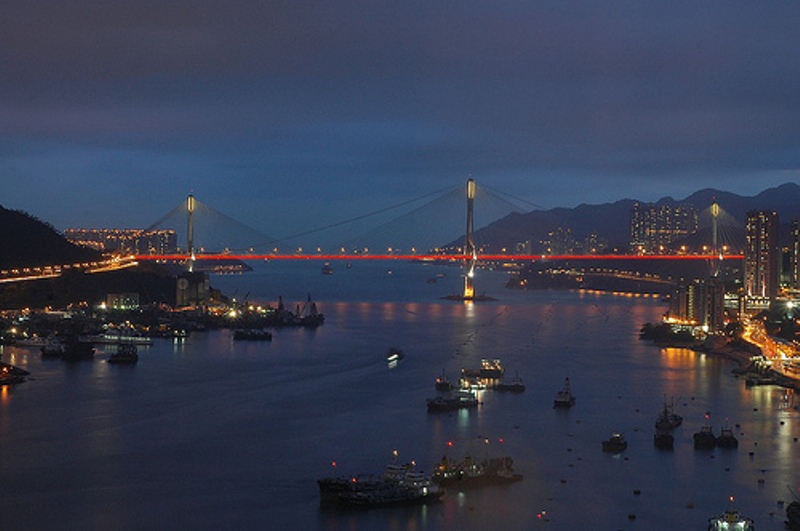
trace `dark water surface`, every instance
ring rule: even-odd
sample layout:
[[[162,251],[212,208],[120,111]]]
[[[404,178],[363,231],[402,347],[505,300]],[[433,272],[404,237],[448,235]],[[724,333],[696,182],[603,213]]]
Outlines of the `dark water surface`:
[[[787,487],[800,485],[800,430],[794,396],[775,386],[747,388],[730,374],[732,362],[679,349],[660,349],[637,339],[638,327],[661,316],[666,305],[653,299],[554,291],[522,292],[503,289],[504,273],[480,272],[478,286],[499,300],[471,305],[438,299],[459,289],[458,269],[385,262],[337,264],[334,276],[322,276],[319,263],[264,263],[248,276],[212,278],[212,284],[237,297],[257,301],[302,301],[309,290],[328,319],[318,330],[278,329],[271,343],[233,343],[229,330],[196,333],[183,343],[161,340],[141,350],[136,367],[110,366],[102,349],[93,361],[69,364],[41,358],[35,349],[2,346],[2,359],[32,371],[30,381],[0,391],[0,523],[1,529],[398,529],[705,529],[708,517],[723,511],[731,494],[740,510],[756,520],[757,529],[783,529],[784,510],[777,500],[791,500]],[[441,504],[343,513],[320,511],[316,478],[331,474],[332,460],[343,473],[380,472],[395,450],[428,472],[443,455],[509,454],[525,480],[511,485],[464,492],[448,491]],[[501,358],[510,375],[518,371],[528,386],[522,395],[485,392],[478,410],[446,414],[427,414],[424,399],[435,395],[433,380],[444,368],[454,380],[460,368],[477,366],[482,357]],[[677,412],[685,417],[671,453],[653,447],[653,423],[665,397],[675,400]],[[741,441],[737,450],[694,451],[691,439],[708,413],[715,430],[728,423]],[[568,375],[578,400],[572,411],[552,410],[552,399]],[[630,444],[619,457],[602,453],[599,443],[613,431],[623,431]],[[407,357],[391,369],[383,359],[389,346],[402,348]]]

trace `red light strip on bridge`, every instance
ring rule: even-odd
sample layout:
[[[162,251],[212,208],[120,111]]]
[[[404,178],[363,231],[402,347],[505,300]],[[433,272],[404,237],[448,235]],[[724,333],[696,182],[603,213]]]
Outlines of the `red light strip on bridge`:
[[[471,257],[464,255],[403,255],[399,254],[365,255],[330,255],[326,254],[310,255],[282,255],[270,254],[266,255],[244,254],[239,255],[229,254],[206,254],[194,256],[196,261],[232,260],[246,261],[251,260],[322,260],[326,261],[375,260],[443,261],[460,261],[467,260]],[[502,262],[517,261],[599,260],[607,261],[619,260],[720,260],[720,256],[714,255],[549,255],[478,255],[478,261],[498,261]],[[135,260],[166,261],[185,261],[190,259],[188,255],[173,254],[169,255],[136,255]],[[743,260],[743,255],[724,255],[722,260]]]

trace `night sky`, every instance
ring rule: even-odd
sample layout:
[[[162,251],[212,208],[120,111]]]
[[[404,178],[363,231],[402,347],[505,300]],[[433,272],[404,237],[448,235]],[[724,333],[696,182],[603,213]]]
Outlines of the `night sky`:
[[[278,235],[319,226],[464,182],[468,177],[545,208],[634,198],[652,202],[666,195],[680,199],[699,189],[713,187],[747,195],[800,177],[800,1],[560,2],[443,0],[297,1],[62,1],[2,1],[0,21],[0,205],[32,213],[60,229],[77,226],[146,227],[176,206],[190,192],[209,205],[269,234]]]

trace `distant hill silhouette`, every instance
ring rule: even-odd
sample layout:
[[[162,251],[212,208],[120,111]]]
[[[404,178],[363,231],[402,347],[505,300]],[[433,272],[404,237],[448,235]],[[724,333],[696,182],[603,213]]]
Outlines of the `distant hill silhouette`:
[[[19,211],[10,210],[0,206],[0,269],[46,265],[66,264],[96,259],[100,256],[96,251],[74,245],[68,241],[50,225],[27,214]]]
[[[627,252],[630,238],[630,211],[637,199],[623,199],[616,202],[596,205],[582,204],[572,209],[558,208],[511,214],[475,232],[475,240],[488,253],[499,252],[504,248],[512,253],[518,243],[531,241],[533,254],[543,252],[539,242],[549,239],[547,234],[559,228],[570,229],[574,239],[580,241],[593,233],[607,242],[609,251]],[[708,210],[715,199],[724,212],[718,219],[721,243],[741,247],[744,240],[744,223],[747,211],[769,209],[778,211],[784,241],[788,236],[788,227],[792,219],[800,214],[800,184],[787,183],[777,187],[766,189],[755,196],[749,197],[713,189],[700,190],[681,200],[665,197],[655,204],[694,206],[699,214],[699,226],[698,235],[686,239],[687,245],[692,246],[710,242],[711,215]],[[447,245],[458,246],[463,245],[463,236]],[[476,204],[476,210],[481,207]]]

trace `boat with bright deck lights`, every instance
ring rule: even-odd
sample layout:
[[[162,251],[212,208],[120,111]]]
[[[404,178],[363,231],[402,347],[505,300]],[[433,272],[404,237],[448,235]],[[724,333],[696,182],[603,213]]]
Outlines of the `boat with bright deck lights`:
[[[730,506],[726,511],[720,515],[708,519],[708,531],[754,531],[754,521],[750,518],[742,516],[738,511],[733,508],[733,497],[730,497]]]
[[[470,378],[475,377],[487,379],[492,379],[501,378],[504,373],[504,369],[500,360],[498,359],[481,359],[481,367],[478,369],[462,369],[462,376]]]

